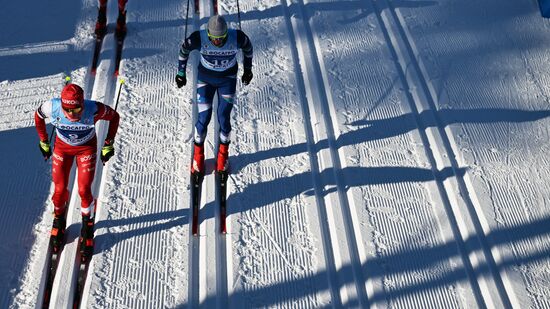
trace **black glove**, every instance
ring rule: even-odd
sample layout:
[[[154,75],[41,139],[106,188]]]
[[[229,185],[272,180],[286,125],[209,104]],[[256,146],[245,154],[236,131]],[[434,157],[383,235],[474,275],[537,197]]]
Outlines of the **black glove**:
[[[252,79],[253,78],[253,74],[251,68],[245,68],[241,79],[243,84],[246,85],[248,85]]]
[[[49,141],[41,141],[40,140],[39,145],[40,150],[46,161],[51,157],[52,153]]]
[[[113,145],[114,141],[112,140],[105,140],[104,146],[102,147],[101,154],[101,159],[104,165],[114,154],[114,149]]]
[[[185,72],[181,71],[179,71],[175,78],[176,83],[179,89],[180,88],[187,84],[185,83],[187,82]]]

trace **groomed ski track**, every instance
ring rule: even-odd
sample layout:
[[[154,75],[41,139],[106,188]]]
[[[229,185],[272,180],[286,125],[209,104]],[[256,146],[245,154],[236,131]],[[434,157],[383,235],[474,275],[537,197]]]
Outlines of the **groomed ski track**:
[[[465,39],[457,33],[447,36],[432,35],[439,25],[457,23],[457,28],[464,27],[458,19],[442,14],[433,1],[399,1],[383,0],[333,1],[277,0],[240,2],[242,26],[254,43],[254,79],[250,86],[237,85],[238,97],[233,113],[233,140],[230,150],[231,174],[228,183],[228,235],[220,235],[214,176],[217,130],[215,112],[206,142],[207,172],[202,188],[199,237],[192,236],[189,179],[193,123],[197,112],[191,102],[196,96],[196,53],[191,57],[187,86],[178,90],[174,82],[177,55],[184,33],[186,2],[146,0],[128,3],[128,29],[121,68],[127,81],[117,110],[122,114],[114,158],[102,169],[99,161],[94,190],[99,205],[96,223],[96,247],[82,301],[85,308],[225,308],[286,307],[309,308],[341,307],[386,308],[550,308],[548,296],[549,212],[550,189],[542,179],[548,179],[547,141],[549,121],[548,94],[538,63],[545,59],[541,54],[524,52],[510,54],[510,66],[492,70],[487,56],[467,50],[455,58],[445,58],[446,45],[457,45]],[[68,223],[68,239],[56,277],[51,308],[68,308],[71,304],[77,240],[80,230],[80,200],[73,186]],[[85,85],[87,96],[114,106],[117,82],[112,73],[115,44],[111,34],[105,39],[97,77],[88,77],[86,68],[71,72],[74,82]],[[11,92],[0,97],[18,102],[26,110],[34,110],[36,101],[48,99],[62,87],[60,74],[32,81],[51,91],[33,93],[30,105],[25,84],[1,84]],[[488,65],[487,77],[478,79],[498,89],[526,84],[530,92],[506,93],[493,99],[486,93],[473,92],[467,77],[479,65]],[[40,269],[52,215],[45,213],[36,227],[37,239],[31,251],[27,271]],[[34,306],[31,299],[40,300],[40,282],[26,274],[10,306],[15,307]],[[508,3],[495,13],[517,10],[519,15],[510,17],[510,27],[533,20],[535,10]],[[501,48],[509,50],[524,37],[512,31],[506,39],[493,24],[487,32]],[[212,12],[211,2],[201,1],[200,16],[190,14],[188,34],[204,25]],[[49,170],[44,168],[31,179],[19,180],[18,184],[38,183],[41,201],[46,199]],[[236,1],[219,1],[219,11],[236,28]],[[459,12],[487,12],[495,0],[480,3],[469,2]],[[94,3],[85,0],[83,22],[95,19]],[[33,125],[26,119],[15,119],[2,130]],[[116,18],[116,1],[109,1],[110,27]],[[443,0],[437,5],[457,10],[457,0]],[[510,74],[519,74],[514,86],[507,84]],[[32,140],[33,128],[25,128],[25,136]],[[29,221],[39,213],[28,211]],[[527,104],[514,106],[515,99]]]
[[[81,202],[78,192],[78,186],[73,175],[69,187],[71,195],[67,211],[67,228],[66,233],[67,243],[62,251],[51,294],[50,308],[73,308],[74,296],[77,285],[79,262],[78,243],[81,226],[81,213],[80,208]],[[89,74],[89,67],[83,70],[84,75],[75,74],[75,82],[85,88],[85,97],[102,102],[114,108],[117,88],[117,77],[113,75],[114,69],[115,48],[114,29],[111,23],[109,32],[104,39],[97,70],[95,75]],[[105,181],[104,167],[98,154],[95,172],[95,177],[92,186],[92,194],[97,198],[96,203],[96,250],[102,247],[100,240],[103,231],[99,222],[103,221],[105,216],[103,193]],[[105,138],[107,126],[106,122],[99,122],[96,127],[96,131],[99,148]],[[90,280],[86,280],[79,306],[86,308],[88,299]],[[114,21],[117,12],[116,5],[110,4],[108,18]],[[95,260],[91,259],[89,268],[88,277],[92,275]],[[91,64],[91,51],[88,55]],[[72,174],[76,174],[74,165]]]

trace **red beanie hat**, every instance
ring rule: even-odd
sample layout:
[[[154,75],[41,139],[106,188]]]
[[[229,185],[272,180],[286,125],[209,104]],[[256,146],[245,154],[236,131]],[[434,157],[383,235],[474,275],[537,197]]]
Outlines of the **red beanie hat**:
[[[69,84],[63,88],[61,94],[62,108],[75,108],[83,106],[84,98],[83,89],[79,86],[75,84]]]

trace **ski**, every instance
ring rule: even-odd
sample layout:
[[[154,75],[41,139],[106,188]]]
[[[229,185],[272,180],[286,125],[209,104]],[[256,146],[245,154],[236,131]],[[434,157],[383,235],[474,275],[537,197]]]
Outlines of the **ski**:
[[[199,8],[199,0],[195,0],[194,3],[195,14],[199,14],[200,13]]]
[[[114,76],[118,76],[119,75],[120,63],[121,62],[123,45],[125,37],[125,33],[122,35],[116,35],[116,52],[115,63]]]
[[[220,205],[220,234],[226,234],[226,203],[227,187],[228,171],[218,171],[217,174],[216,181],[218,188],[219,196],[218,200]]]
[[[64,237],[62,242],[58,248],[54,247],[52,237],[56,237],[53,235],[51,235],[48,249],[47,266],[46,270],[47,272],[47,276],[45,286],[42,308],[48,308],[51,298],[51,294],[55,277],[57,270],[61,253],[65,244],[66,237]]]
[[[213,7],[214,15],[217,15],[218,13],[218,0],[212,0],[213,2]]]
[[[74,292],[73,303],[73,309],[80,308],[82,296],[83,294],[84,288],[88,274],[89,265],[93,254],[88,257],[82,255],[81,250],[81,242],[79,238],[77,249],[77,265],[78,269],[77,284],[76,288]],[[97,200],[94,200],[94,207],[93,214],[94,230],[95,228],[95,222],[97,206]]]
[[[192,202],[192,232],[193,236],[198,236],[198,228],[199,224],[198,220],[200,204],[200,199],[202,183],[204,178],[204,174],[202,173],[196,172],[191,174],[191,192],[192,198],[191,196]]]
[[[81,255],[79,259],[79,262],[78,276],[77,283],[77,287],[75,291],[73,302],[73,309],[80,308],[80,304],[84,287],[87,277],[89,265],[91,259],[83,259]]]
[[[104,35],[100,35],[102,36],[96,36],[95,43],[94,51],[92,60],[91,69],[90,71],[92,75],[95,75],[97,70],[98,63],[104,37]]]

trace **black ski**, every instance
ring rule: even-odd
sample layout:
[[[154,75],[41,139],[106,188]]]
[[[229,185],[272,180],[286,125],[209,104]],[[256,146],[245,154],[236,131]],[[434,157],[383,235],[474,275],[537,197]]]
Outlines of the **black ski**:
[[[199,8],[199,0],[195,0],[194,3],[195,14],[199,14],[200,13]]]
[[[77,285],[74,293],[73,302],[73,308],[75,309],[80,308],[82,296],[88,273],[89,264],[93,255],[87,257],[81,254],[81,242],[79,238],[77,250],[77,262],[78,270]],[[95,227],[95,222],[97,206],[97,200],[95,200],[94,203],[93,217],[94,225]]]
[[[217,15],[218,13],[218,0],[212,0],[213,2],[213,7],[214,15]]]
[[[200,203],[200,199],[202,184],[204,177],[203,173],[196,172],[191,174],[191,182],[192,216],[192,233],[194,236],[198,236],[198,231],[199,221],[198,219],[199,215]]]
[[[91,258],[85,259],[84,259],[80,256],[78,265],[79,267],[78,272],[77,287],[75,291],[73,303],[73,308],[80,308],[80,304],[84,287],[87,277],[89,265]]]
[[[227,214],[226,209],[227,182],[228,176],[229,175],[227,171],[218,171],[217,174],[216,181],[218,188],[219,196],[218,198],[220,206],[220,234],[226,234],[227,230],[226,229],[226,218]]]
[[[92,75],[95,75],[97,70],[98,63],[104,37],[104,35],[100,35],[102,36],[96,36],[95,43],[94,51],[92,60],[91,69],[90,71]]]
[[[114,76],[118,76],[119,74],[120,64],[122,56],[123,45],[126,33],[122,34],[117,34],[115,35],[116,41],[116,52],[115,63]]]
[[[65,244],[66,239],[64,235],[63,241],[59,247],[55,248],[54,247],[51,235],[48,249],[47,266],[46,270],[47,272],[47,276],[46,280],[42,308],[48,308],[51,298],[51,294],[55,277],[57,270],[61,253]]]

